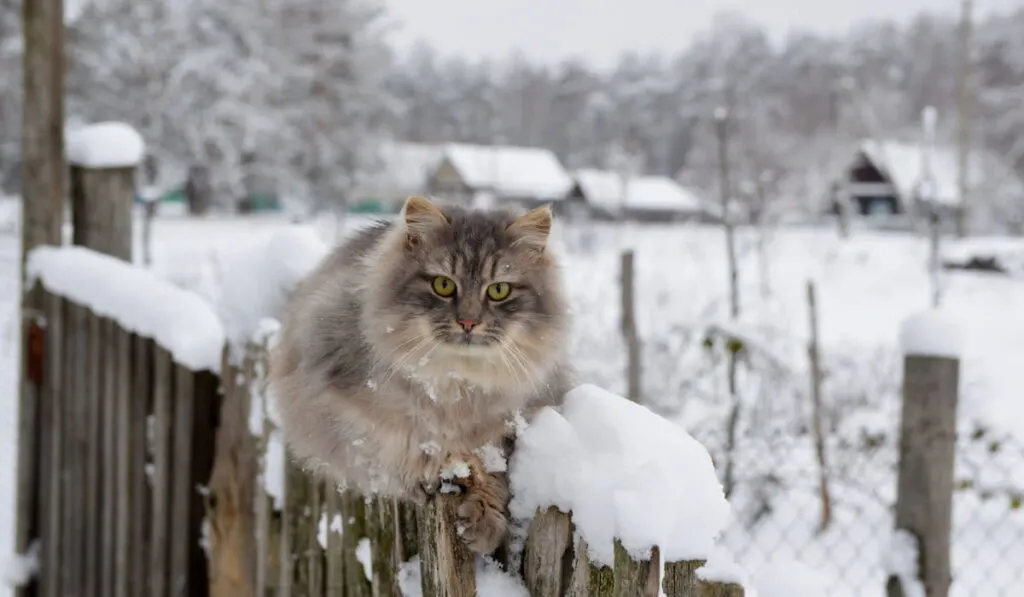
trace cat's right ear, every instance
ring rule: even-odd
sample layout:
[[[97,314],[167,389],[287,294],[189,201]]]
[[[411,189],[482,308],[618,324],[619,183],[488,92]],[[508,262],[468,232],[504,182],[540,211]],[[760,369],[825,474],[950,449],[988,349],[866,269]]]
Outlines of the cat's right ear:
[[[426,198],[419,196],[410,196],[406,200],[402,210],[402,220],[405,226],[407,247],[412,248],[416,246],[427,236],[438,228],[449,225],[450,221],[440,208]]]

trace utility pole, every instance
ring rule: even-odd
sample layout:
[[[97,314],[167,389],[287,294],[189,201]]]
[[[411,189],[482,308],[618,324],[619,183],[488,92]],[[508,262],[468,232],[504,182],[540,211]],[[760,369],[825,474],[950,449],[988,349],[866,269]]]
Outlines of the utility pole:
[[[970,204],[969,197],[970,193],[968,175],[970,140],[970,91],[969,87],[971,63],[972,9],[973,0],[962,0],[962,8],[959,32],[958,64],[956,84],[957,119],[957,186],[959,203],[956,209],[956,234],[961,238],[968,235],[970,226],[969,215]]]
[[[20,280],[25,280],[27,255],[39,245],[60,245],[68,174],[64,146],[64,0],[30,0],[22,3],[23,45],[23,92],[21,136],[22,248]],[[20,315],[20,340],[19,419],[15,550],[23,555],[39,535],[39,463],[39,393],[42,385],[45,323],[42,319],[43,293],[37,288],[22,288]],[[32,595],[32,586],[16,588],[15,596]]]

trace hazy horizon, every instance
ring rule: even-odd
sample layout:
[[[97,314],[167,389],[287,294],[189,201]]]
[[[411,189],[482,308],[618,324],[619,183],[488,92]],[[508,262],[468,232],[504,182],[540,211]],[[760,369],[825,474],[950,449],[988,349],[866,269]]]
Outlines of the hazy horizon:
[[[622,53],[630,51],[671,55],[685,48],[693,37],[708,28],[714,15],[726,11],[739,12],[764,26],[774,39],[781,40],[790,32],[800,30],[824,33],[841,33],[867,21],[879,19],[906,20],[924,11],[954,16],[959,15],[961,0],[834,0],[826,4],[813,0],[780,0],[757,2],[702,0],[687,0],[685,5],[677,0],[556,0],[520,0],[514,3],[489,3],[465,0],[435,0],[427,4],[420,0],[382,0],[395,29],[388,38],[401,53],[424,41],[446,56],[457,55],[469,58],[500,58],[518,51],[530,60],[549,63],[575,57],[599,68],[611,67]],[[978,18],[1024,6],[1024,0],[974,0],[974,14]]]

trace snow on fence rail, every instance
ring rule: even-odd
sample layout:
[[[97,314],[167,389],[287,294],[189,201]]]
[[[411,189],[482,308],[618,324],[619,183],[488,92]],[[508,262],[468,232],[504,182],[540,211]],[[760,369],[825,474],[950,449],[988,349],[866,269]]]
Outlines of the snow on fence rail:
[[[79,248],[37,248],[29,257],[30,280],[43,287],[45,307],[36,319],[43,333],[34,370],[40,387],[34,457],[35,533],[41,547],[35,594],[46,596],[337,596],[536,596],[619,597],[703,595],[742,596],[733,564],[718,557],[714,541],[729,512],[706,451],[683,431],[627,400],[588,386],[572,391],[560,412],[546,411],[519,435],[519,450],[508,464],[518,530],[496,560],[479,561],[458,537],[455,513],[460,496],[443,495],[421,507],[344,491],[296,467],[285,455],[271,404],[264,392],[269,327],[262,326],[262,337],[241,349],[226,340],[218,319],[200,299],[125,263]]]

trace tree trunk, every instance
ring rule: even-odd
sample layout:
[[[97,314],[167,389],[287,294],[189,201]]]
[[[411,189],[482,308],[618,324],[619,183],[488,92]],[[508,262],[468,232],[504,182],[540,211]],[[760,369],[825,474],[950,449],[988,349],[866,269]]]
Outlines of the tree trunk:
[[[62,0],[34,0],[23,2],[23,91],[21,136],[22,250],[21,281],[26,277],[25,260],[31,250],[41,245],[61,245],[66,186],[66,166],[64,144],[64,33]],[[39,315],[43,310],[43,291],[37,287],[22,293],[21,312],[18,455],[17,489],[15,519],[15,551],[24,554],[39,534],[40,500],[38,485],[40,458],[38,395],[40,391],[44,348],[43,323]],[[15,595],[21,597],[30,594],[36,589],[31,585],[15,588]],[[54,575],[57,571],[47,570],[45,561],[43,574]]]

